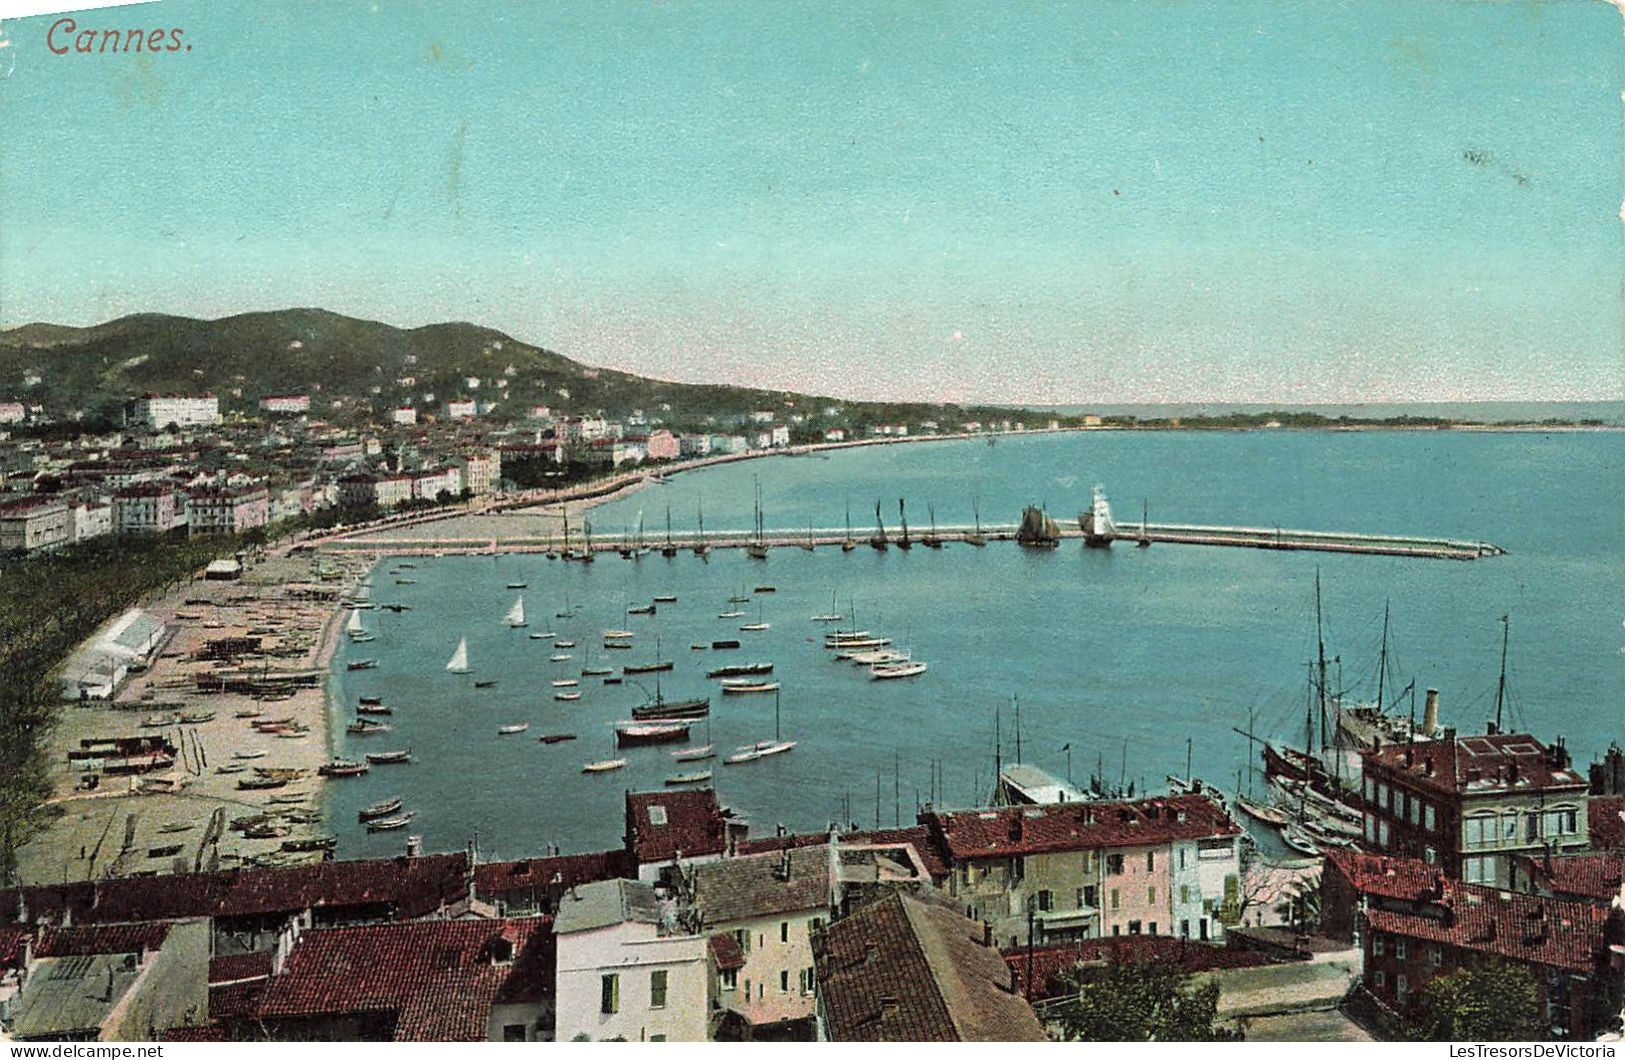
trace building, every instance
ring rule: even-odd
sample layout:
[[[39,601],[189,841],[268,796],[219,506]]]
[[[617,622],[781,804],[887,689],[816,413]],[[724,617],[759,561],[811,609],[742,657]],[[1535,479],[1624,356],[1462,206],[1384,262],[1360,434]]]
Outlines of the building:
[[[1588,780],[1573,768],[1563,746],[1547,746],[1530,735],[1492,732],[1482,736],[1458,737],[1448,728],[1440,739],[1379,747],[1361,754],[1365,844],[1372,850],[1417,858],[1440,867],[1448,877],[1505,888],[1512,887],[1514,858],[1588,849]]]
[[[204,1023],[208,1013],[209,926],[204,919],[182,921],[81,927],[46,927],[25,935],[16,994],[0,1006],[0,1037],[17,1040],[158,1041],[171,1029]]]
[[[749,423],[765,425],[772,423],[776,417],[776,413],[769,410],[757,410],[749,413],[747,418]]]
[[[679,440],[679,455],[683,457],[701,457],[710,456],[712,449],[712,441],[710,436],[702,434],[683,434]]]
[[[81,541],[112,534],[114,526],[113,506],[105,499],[76,501],[72,505],[71,511],[73,522],[73,540]]]
[[[307,415],[310,408],[310,399],[308,395],[289,395],[266,395],[259,399],[259,408],[261,412],[272,415]]]
[[[133,418],[153,430],[162,430],[172,425],[178,428],[217,426],[221,421],[217,396],[210,394],[195,396],[149,394],[134,399]]]
[[[710,436],[710,449],[712,453],[719,455],[734,455],[746,452],[750,447],[749,440],[743,435],[719,435]]]
[[[141,482],[116,490],[113,499],[113,520],[116,533],[165,533],[177,526],[177,515],[184,515],[184,508],[178,512],[176,492],[168,486],[155,482]]]
[[[272,967],[249,1017],[233,1028],[233,1037],[307,1041],[524,1042],[551,1038],[551,935],[542,919],[526,918],[409,922],[291,932],[273,951]]]
[[[1034,943],[1136,934],[1170,934],[1198,940],[1220,940],[1239,900],[1239,827],[1219,805],[1200,794],[1124,802],[1085,802],[923,814],[921,818],[951,869],[944,891],[974,917],[988,922],[1001,944],[1025,945],[1030,933]]]
[[[864,905],[815,936],[812,945],[815,968],[819,1040],[921,1042],[964,1041],[1035,1042],[1048,1040],[1034,1012],[1013,989],[1015,980],[984,927],[943,902],[896,891]]]
[[[56,547],[73,542],[75,522],[73,512],[66,503],[49,496],[31,496],[0,504],[0,552],[31,552]]]
[[[477,405],[473,398],[465,398],[463,399],[456,399],[446,402],[443,408],[443,414],[448,419],[471,419],[477,414]]]
[[[252,529],[265,526],[269,520],[269,494],[264,484],[228,488],[195,490],[187,494],[186,505],[188,534],[240,534]]]
[[[707,1041],[709,1026],[709,972],[707,940],[678,930],[650,884],[622,879],[579,885],[560,898],[553,925],[556,948],[556,1036],[558,1040]]]
[[[656,881],[668,867],[718,860],[731,843],[745,838],[746,826],[721,806],[713,788],[687,790],[626,793],[624,838],[626,854],[640,881]]]
[[[488,495],[499,490],[501,477],[501,455],[499,449],[484,453],[466,454],[453,461],[453,468],[458,474],[461,486],[474,496]]]
[[[678,437],[668,430],[658,429],[653,431],[647,436],[646,449],[647,458],[651,460],[672,460],[677,459],[681,452],[681,445]]]
[[[414,477],[401,473],[385,473],[359,472],[341,477],[338,481],[340,505],[348,507],[370,507],[388,508],[397,506],[414,498]]]
[[[415,408],[410,406],[398,406],[389,410],[389,421],[393,424],[399,426],[414,426],[417,422],[417,412]]]
[[[723,937],[712,942],[725,957],[737,951],[737,959],[721,962],[730,966],[719,969],[719,1003],[725,1017],[737,1023],[726,1036],[813,1037],[814,980],[811,938],[826,922],[834,905],[834,850],[827,844],[723,859],[695,865],[688,879],[687,907],[692,910],[698,933]]]
[[[832,428],[825,431],[823,436],[825,442],[836,443],[844,442],[847,436],[846,431],[841,428]]]
[[[1414,1016],[1419,996],[1433,978],[1494,959],[1524,968],[1533,980],[1544,1023],[1552,1037],[1589,1039],[1620,1011],[1621,977],[1610,966],[1609,941],[1620,931],[1606,907],[1596,903],[1513,893],[1449,878],[1439,868],[1418,859],[1335,851],[1326,858],[1329,889],[1323,890],[1322,907],[1338,925],[1351,924],[1364,956],[1363,988],[1402,1020]]]
[[[632,872],[625,850],[617,848],[607,851],[496,862],[481,862],[475,866],[475,891],[477,899],[492,906],[498,916],[552,916],[566,892],[581,885],[631,876]]]
[[[1625,881],[1625,853],[1590,853],[1553,857],[1519,857],[1514,860],[1514,889],[1521,892],[1571,900],[1591,901],[1606,907],[1618,896]]]
[[[26,408],[22,403],[6,401],[8,402],[0,402],[0,424],[15,424],[24,422],[26,415]]]
[[[461,492],[462,484],[460,473],[456,465],[438,468],[424,469],[410,475],[411,499],[435,501],[443,495],[456,496]]]
[[[76,650],[70,657],[58,675],[64,697],[77,700],[110,698],[131,669],[149,665],[169,632],[157,617],[140,609],[130,609],[104,628],[92,641]]]

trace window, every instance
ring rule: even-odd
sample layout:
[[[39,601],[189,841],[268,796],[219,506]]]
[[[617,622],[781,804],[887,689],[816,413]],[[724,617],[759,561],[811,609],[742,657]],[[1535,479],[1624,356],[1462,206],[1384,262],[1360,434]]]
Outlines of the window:
[[[1179,867],[1182,869],[1186,867],[1187,861],[1187,849],[1183,847],[1179,849]]]
[[[1464,819],[1464,845],[1466,849],[1477,849],[1493,846],[1496,839],[1496,819],[1486,815],[1477,815]]]
[[[1428,864],[1437,864],[1437,850],[1432,846],[1426,846],[1424,849],[1424,861]]]
[[[751,980],[745,980],[743,994],[746,1001],[748,1002],[751,994]]]
[[[1155,851],[1148,851],[1146,854],[1146,871],[1151,872],[1155,871]]]
[[[1147,902],[1154,905],[1156,902],[1156,887],[1147,887]]]
[[[1389,791],[1385,783],[1378,782],[1376,788],[1377,795],[1376,800],[1379,808],[1388,808],[1389,802]]]
[[[781,993],[788,993],[789,989],[788,970],[781,970],[780,975],[780,989]]]
[[[1369,803],[1374,797],[1374,782],[1369,776],[1363,779],[1363,789],[1364,797]]]
[[[1024,859],[1018,856],[1010,858],[1008,871],[1009,877],[1012,881],[1021,881],[1024,877]]]
[[[1188,884],[1181,884],[1179,888],[1179,900],[1181,904],[1190,902],[1190,888]]]
[[[1434,967],[1439,967],[1442,963],[1443,952],[1441,945],[1434,944],[1429,947],[1428,959],[1430,964]]]
[[[720,972],[720,976],[721,986],[724,991],[733,991],[737,989],[738,982],[736,969],[725,969]]]
[[[1395,985],[1395,990],[1396,998],[1402,1001],[1405,999],[1408,993],[1408,985],[1407,976],[1402,973],[1396,976]]]
[[[1183,938],[1189,938],[1190,934],[1190,922],[1187,918],[1180,921],[1180,936]]]
[[[1494,883],[1493,858],[1481,856],[1464,858],[1462,863],[1463,881],[1471,883]]]
[[[1374,976],[1375,985],[1380,989],[1386,987],[1386,975],[1384,971],[1378,969]]]
[[[1424,827],[1431,832],[1437,830],[1437,822],[1435,808],[1432,804],[1424,804]]]
[[[1376,825],[1375,818],[1369,813],[1363,816],[1364,838],[1369,842],[1375,842],[1376,836]]]
[[[1114,937],[1121,935],[1121,925],[1115,924],[1112,927],[1112,933]]]
[[[815,973],[813,967],[808,967],[801,970],[798,977],[799,987],[800,992],[804,995],[813,992],[815,981]]]
[[[1390,827],[1388,821],[1379,821],[1378,845],[1384,848],[1388,848],[1390,844]]]
[[[1091,885],[1083,888],[1081,892],[1080,904],[1090,907],[1095,907],[1097,904],[1097,890],[1095,886]]]
[[[1053,896],[1051,890],[1040,890],[1037,894],[1037,907],[1039,911],[1051,911],[1053,903]]]
[[[1142,922],[1139,920],[1129,920],[1129,935],[1137,935],[1141,934],[1142,928]]]
[[[1371,938],[1371,948],[1374,956],[1383,956],[1385,951],[1384,944],[1384,936],[1379,932],[1373,932]]]
[[[1525,818],[1526,824],[1526,841],[1533,842],[1538,840],[1539,836],[1539,814],[1532,812],[1527,814]]]
[[[781,922],[780,929],[780,938],[782,944],[788,942],[789,926],[787,921],[785,922]]]
[[[653,1042],[665,1042],[668,1037],[664,1034],[653,1034],[649,1036],[648,1041]]]
[[[619,974],[609,974],[601,976],[601,1014],[614,1014],[618,1012],[619,1006]]]
[[[664,1008],[666,1004],[668,974],[667,970],[655,970],[650,973],[650,1008]]]
[[[1205,941],[1209,939],[1209,923],[1208,919],[1204,917],[1199,922],[1199,939]]]
[[[666,807],[659,805],[653,805],[648,807],[648,817],[651,824],[657,826],[665,825],[667,821]]]
[[[512,1024],[503,1026],[503,1042],[522,1042],[526,1041],[526,1028],[524,1024]]]
[[[1110,890],[1110,908],[1114,910],[1119,909],[1119,893],[1118,889],[1114,888]]]
[[[758,933],[757,941],[758,948],[765,947],[765,933]]]
[[[1107,856],[1107,875],[1121,875],[1124,871],[1124,859],[1122,854],[1111,854]]]
[[[737,929],[734,933],[735,939],[743,954],[748,954],[750,951],[750,935],[747,929]]]
[[[816,934],[822,931],[824,926],[824,921],[822,917],[813,917],[810,923],[810,934]]]
[[[1158,935],[1158,925],[1156,921],[1151,921],[1148,925],[1148,933],[1153,936]]]
[[[1405,961],[1407,958],[1407,941],[1402,938],[1395,941],[1394,952],[1395,959],[1399,961]]]
[[[1544,834],[1547,839],[1563,835],[1571,835],[1577,833],[1577,811],[1573,809],[1546,810],[1543,816]]]
[[[1420,801],[1413,797],[1408,797],[1407,818],[1412,825],[1420,825],[1422,817]]]
[[[763,1000],[765,997],[765,984],[757,983],[757,996],[758,1000]]]

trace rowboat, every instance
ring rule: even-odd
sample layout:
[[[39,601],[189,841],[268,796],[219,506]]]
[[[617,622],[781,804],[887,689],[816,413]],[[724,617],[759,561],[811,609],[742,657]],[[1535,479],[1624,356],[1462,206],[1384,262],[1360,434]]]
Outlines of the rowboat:
[[[603,760],[589,763],[583,767],[582,773],[599,773],[617,770],[624,767],[628,762],[625,758]]]
[[[382,698],[377,696],[360,696],[358,702],[363,706],[376,706],[382,704]]]
[[[635,638],[635,633],[632,631],[618,629],[612,630],[605,630],[602,635],[604,640],[629,640]]]
[[[358,819],[363,822],[378,818],[385,817],[400,809],[403,799],[398,796],[381,802],[373,804],[358,811]]]
[[[627,608],[627,615],[652,615],[656,613],[656,609],[654,604],[632,606]]]
[[[927,663],[920,661],[908,661],[906,662],[874,665],[870,669],[871,679],[876,680],[896,679],[911,677],[923,673],[927,670]]]
[[[405,827],[416,816],[412,811],[397,816],[367,821],[366,827],[369,832],[377,832],[395,830]]]
[[[605,641],[602,645],[603,649],[608,650],[630,650],[633,644],[623,641]]]
[[[751,632],[764,631],[771,628],[771,624],[766,622],[758,622],[756,623],[744,624],[738,627],[741,632]]]
[[[570,733],[557,733],[544,735],[539,738],[539,741],[549,745],[577,739],[576,734]]]
[[[590,667],[584,666],[581,671],[582,677],[599,676],[605,676],[613,673],[613,668],[605,667]]]
[[[754,588],[754,592],[759,594],[776,592],[776,586],[770,585],[759,585]]]
[[[715,757],[714,745],[708,744],[701,747],[675,750],[669,753],[678,761],[682,762],[703,760]]]
[[[505,735],[518,734],[527,731],[529,727],[529,723],[517,723],[499,726],[497,731],[499,735]]]
[[[712,776],[712,770],[705,770],[696,772],[676,774],[667,778],[664,782],[666,786],[676,786],[697,783],[702,783],[710,780]]]
[[[507,589],[512,590],[522,590],[528,588],[528,582],[509,582],[506,586]]]
[[[1289,821],[1288,815],[1280,810],[1237,795],[1233,800],[1235,805],[1250,816],[1260,821],[1279,827],[1285,827]]]
[[[561,662],[571,660],[573,656],[569,653],[555,653],[550,657],[550,661],[555,662]]]
[[[357,713],[364,715],[391,715],[393,712],[391,707],[375,702],[369,704],[364,701],[361,705],[357,707]]]
[[[551,680],[551,686],[555,688],[568,688],[578,686],[578,679],[568,679]]]
[[[554,638],[552,631],[533,631],[528,634],[528,638],[532,640],[550,640]]]
[[[264,712],[256,710],[235,711],[234,717],[240,719],[249,719],[261,717]]]
[[[487,679],[474,682],[474,687],[478,689],[483,689],[493,687],[497,684],[497,681],[493,679]]]
[[[576,644],[575,640],[560,639],[556,639],[554,643],[554,648],[565,649],[574,648]]]
[[[661,595],[656,595],[652,597],[653,602],[657,604],[664,603],[676,603],[678,599],[677,595],[666,594]]]
[[[257,777],[240,780],[237,785],[239,790],[266,790],[280,788],[287,785],[288,780],[283,778],[265,777]]]
[[[378,665],[378,660],[374,659],[365,659],[347,663],[347,670],[352,671],[357,671],[376,668]]]
[[[838,643],[826,643],[825,648],[853,653],[860,651],[884,647],[892,643],[892,639],[883,637],[865,637],[867,638],[842,641]]]
[[[675,722],[623,723],[616,727],[616,741],[618,746],[640,746],[653,744],[677,742],[688,739],[691,724],[685,721]]]
[[[841,621],[844,616],[837,614],[820,614],[811,616],[810,620],[814,622],[824,622]]]
[[[892,650],[878,649],[853,653],[842,653],[843,656],[860,665],[870,666],[878,664],[898,663],[908,661],[910,657],[907,653]]]
[[[1293,826],[1282,831],[1282,840],[1287,846],[1296,851],[1310,857],[1319,857],[1322,852],[1321,848],[1304,832]]]
[[[233,758],[241,760],[250,760],[259,759],[265,757],[267,752],[263,750],[251,750],[247,751],[241,751],[234,753]]]
[[[727,695],[773,692],[779,690],[780,686],[779,682],[754,682],[746,680],[738,681],[722,681],[722,692]]]
[[[368,753],[364,756],[368,762],[374,764],[396,764],[407,763],[411,761],[411,750],[402,750],[383,752]]]
[[[663,672],[673,671],[674,664],[671,660],[642,664],[630,664],[623,667],[623,673],[630,675],[635,674]]]
[[[558,701],[572,702],[580,699],[582,694],[580,691],[562,691],[555,692],[553,698]]]
[[[745,611],[737,609],[732,609],[718,614],[718,619],[732,619],[745,616]]]
[[[754,663],[731,664],[711,669],[705,674],[709,678],[723,678],[771,673],[775,665],[771,662],[756,662]]]
[[[327,777],[349,777],[365,775],[371,769],[367,763],[346,759],[336,759],[331,762],[323,765],[317,769],[318,774]]]
[[[737,640],[728,639],[726,640],[714,640],[711,644],[712,650],[728,650],[737,649],[741,646],[741,642]]]
[[[353,735],[363,735],[392,732],[392,725],[385,723],[373,722],[363,718],[359,718],[346,725],[346,732]]]

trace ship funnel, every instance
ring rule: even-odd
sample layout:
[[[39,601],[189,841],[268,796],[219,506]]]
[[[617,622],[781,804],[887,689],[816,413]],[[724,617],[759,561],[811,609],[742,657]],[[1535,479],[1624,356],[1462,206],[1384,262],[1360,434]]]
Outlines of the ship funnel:
[[[1426,690],[1425,707],[1423,721],[1423,734],[1430,737],[1436,732],[1438,723],[1438,690],[1430,688]]]

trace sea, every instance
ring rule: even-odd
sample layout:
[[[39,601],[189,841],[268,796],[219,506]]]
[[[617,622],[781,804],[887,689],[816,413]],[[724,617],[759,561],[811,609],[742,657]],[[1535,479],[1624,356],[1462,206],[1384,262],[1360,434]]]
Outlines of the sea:
[[[479,848],[501,858],[602,849],[621,843],[625,791],[661,788],[669,776],[694,769],[661,746],[616,750],[612,725],[658,690],[652,674],[609,687],[580,669],[672,659],[657,687],[668,698],[711,694],[712,718],[694,725],[690,745],[713,743],[720,753],[777,736],[797,742],[793,752],[736,766],[708,761],[721,801],[749,818],[754,833],[910,822],[924,803],[967,808],[988,800],[996,762],[1028,761],[1075,782],[1155,792],[1186,771],[1228,789],[1256,784],[1253,735],[1301,745],[1311,709],[1309,668],[1317,653],[1317,580],[1331,685],[1357,700],[1374,697],[1388,611],[1386,702],[1402,714],[1438,688],[1443,723],[1479,733],[1494,719],[1504,632],[1508,635],[1502,726],[1564,743],[1582,768],[1625,734],[1625,434],[1613,432],[1079,432],[874,447],[744,461],[673,476],[591,512],[595,538],[643,534],[656,551],[632,561],[607,552],[589,566],[532,555],[384,558],[372,574],[373,600],[411,609],[367,612],[373,642],[340,646],[331,683],[335,748],[343,754],[410,747],[414,761],[325,786],[345,858],[399,852],[406,832],[365,833],[357,808],[400,794],[428,850]],[[775,547],[764,561],[734,550],[660,557],[669,512],[675,536],[694,531],[702,508],[707,531],[749,529],[757,493],[770,531],[851,530],[861,540],[874,531],[876,504],[893,537],[903,499],[911,531],[975,523],[1011,525],[1032,504],[1073,525],[1099,484],[1122,522],[1151,521],[1411,535],[1492,542],[1507,553],[1471,562],[1173,545],[1086,550],[1075,538],[1044,552],[1006,542],[901,550]],[[831,612],[929,663],[926,674],[879,682],[821,647]],[[708,667],[772,661],[779,693],[723,697]],[[392,733],[356,738],[342,731],[360,695],[379,695],[394,709]],[[474,673],[454,676],[443,667],[466,636]],[[602,630],[634,630],[631,651],[603,651]],[[530,626],[511,630],[502,619],[521,592]],[[582,698],[557,702],[550,681],[574,679]],[[625,756],[624,770],[588,775],[584,763]],[[657,595],[676,596],[649,617],[626,613]],[[376,669],[347,672],[346,661],[376,657]],[[571,732],[577,739],[545,746],[539,736]],[[522,722],[525,734],[498,736],[498,726]],[[718,639],[739,639],[739,650],[711,650]],[[562,649],[536,631],[576,642]]]

